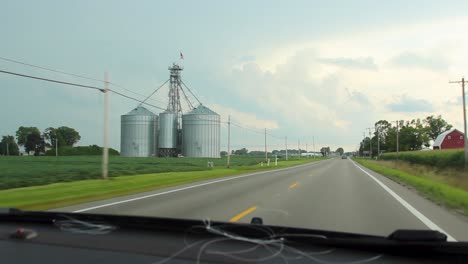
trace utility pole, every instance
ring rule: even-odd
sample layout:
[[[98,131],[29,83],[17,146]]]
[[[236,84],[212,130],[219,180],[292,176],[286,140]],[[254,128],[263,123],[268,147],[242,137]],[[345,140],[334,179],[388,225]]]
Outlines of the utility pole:
[[[377,158],[381,157],[380,156],[380,125],[378,125],[376,126],[377,136]]]
[[[265,162],[269,161],[268,160],[267,149],[267,142],[266,131],[266,127],[264,131],[265,131],[264,138],[265,136]]]
[[[8,157],[9,155],[9,144],[8,139],[7,137],[6,144],[6,153]]]
[[[464,158],[465,162],[464,163],[465,169],[467,168],[468,164],[468,149],[467,134],[466,115],[465,95],[465,81],[463,77],[461,80],[462,81],[451,81],[448,83],[461,83],[462,85],[462,96],[463,110],[463,114],[464,134]]]
[[[313,137],[313,156],[315,160],[315,144],[314,135]]]
[[[109,91],[108,84],[109,86],[108,75],[106,71],[105,75],[105,79],[104,98],[104,121],[103,142],[103,149],[102,170],[102,178],[107,180],[108,176],[108,143],[109,121]]]
[[[227,156],[227,168],[230,168],[230,154],[231,156],[230,149],[230,114],[228,117],[228,140],[227,153],[228,151]]]
[[[300,141],[298,138],[298,157],[300,158],[301,157],[300,148]]]
[[[57,132],[55,129],[55,138],[56,136],[55,141],[56,141],[55,144],[56,142],[55,147],[56,157],[58,157],[58,139]]]
[[[288,153],[287,140],[287,136],[285,136],[285,141],[286,155],[286,160],[288,160]]]
[[[400,123],[397,119],[396,123],[397,121],[397,125],[396,129],[397,127],[396,133],[397,133],[396,137],[397,141],[396,145],[397,144],[396,148],[397,152],[397,160],[399,160],[399,125]]]
[[[367,128],[369,131],[370,145],[370,155],[369,153],[371,159],[372,157],[372,144],[371,129],[373,128]]]

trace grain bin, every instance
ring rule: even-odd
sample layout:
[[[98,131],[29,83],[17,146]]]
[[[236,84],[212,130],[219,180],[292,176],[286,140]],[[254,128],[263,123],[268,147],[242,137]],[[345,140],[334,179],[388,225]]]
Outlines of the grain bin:
[[[126,114],[121,116],[121,156],[134,157],[144,157],[155,156],[156,152],[158,116],[141,106],[139,106]]]
[[[217,113],[202,105],[201,105],[182,116],[182,155],[186,157],[207,157],[220,158],[220,117]]]
[[[167,111],[160,114],[159,119],[158,147],[158,155],[167,157],[176,155],[177,139],[177,117],[176,113]]]

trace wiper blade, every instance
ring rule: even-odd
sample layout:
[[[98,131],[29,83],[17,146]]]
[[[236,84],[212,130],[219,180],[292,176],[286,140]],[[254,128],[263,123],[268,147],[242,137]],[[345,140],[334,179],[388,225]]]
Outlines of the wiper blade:
[[[436,230],[411,230],[401,229],[395,231],[387,237],[389,240],[403,242],[447,242],[447,235]]]

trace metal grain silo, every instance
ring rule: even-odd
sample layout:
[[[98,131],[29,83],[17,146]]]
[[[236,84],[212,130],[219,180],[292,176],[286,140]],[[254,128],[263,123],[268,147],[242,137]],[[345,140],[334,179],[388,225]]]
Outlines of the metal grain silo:
[[[202,105],[201,105],[182,116],[182,154],[187,157],[207,157],[220,158],[220,117],[217,113]]]
[[[158,156],[176,156],[177,138],[177,117],[176,113],[172,112],[162,112],[159,117],[159,122],[158,145]]]
[[[126,114],[121,116],[121,156],[136,157],[144,157],[155,156],[156,152],[158,116],[141,106],[139,106]]]

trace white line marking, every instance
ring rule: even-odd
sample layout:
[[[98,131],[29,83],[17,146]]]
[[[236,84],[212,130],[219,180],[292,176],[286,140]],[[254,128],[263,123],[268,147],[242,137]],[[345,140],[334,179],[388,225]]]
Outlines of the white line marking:
[[[95,206],[74,211],[71,212],[75,213],[84,212],[96,209],[115,205],[134,201],[148,198],[167,194],[185,190],[199,187],[212,184],[233,180],[256,175],[261,174],[275,172],[280,171],[307,166],[318,164],[325,161],[332,160],[328,159],[324,160],[291,167],[266,171],[258,172],[239,176],[222,179],[204,183],[200,184],[193,185],[181,188],[153,194],[143,196],[110,203]]]
[[[392,190],[372,175],[363,169],[353,161],[352,162],[353,164],[367,175],[376,182],[399,202],[409,211],[415,216],[424,224],[430,229],[439,231],[440,232],[446,234],[448,242],[449,241],[451,241],[456,242],[457,240],[450,235],[440,227],[433,222],[428,218],[407,202]]]

